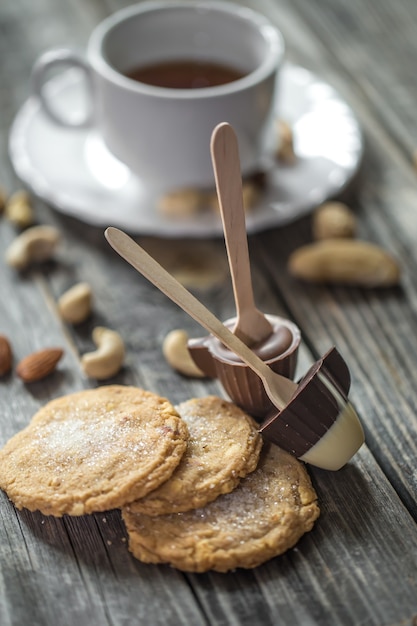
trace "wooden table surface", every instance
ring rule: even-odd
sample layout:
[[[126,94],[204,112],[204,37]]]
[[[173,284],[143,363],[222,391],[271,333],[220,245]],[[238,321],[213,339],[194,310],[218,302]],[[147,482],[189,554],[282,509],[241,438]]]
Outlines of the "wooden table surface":
[[[311,214],[290,224],[251,236],[249,242],[257,302],[260,309],[292,319],[303,331],[299,362],[300,372],[334,344],[344,356],[352,373],[351,398],[365,427],[366,443],[348,465],[336,473],[309,467],[322,512],[314,528],[291,550],[257,568],[229,573],[184,574],[169,567],[141,564],[128,553],[126,535],[118,510],[76,518],[54,518],[15,509],[4,493],[0,493],[0,625],[5,626],[79,626],[239,624],[400,626],[417,624],[417,251],[417,172],[412,158],[417,144],[417,3],[413,0],[314,0],[252,0],[251,5],[268,14],[284,33],[288,60],[311,70],[335,88],[354,111],[364,132],[365,152],[359,173],[342,197],[358,215],[359,238],[379,244],[397,258],[402,268],[401,285],[383,290],[301,284],[288,274],[286,265],[289,252],[311,240]],[[83,376],[78,357],[93,348],[91,330],[99,324],[118,330],[126,342],[127,356],[123,370],[111,382],[140,386],[168,397],[173,403],[209,393],[224,394],[218,383],[186,379],[173,371],[160,356],[164,336],[173,328],[184,328],[194,337],[205,333],[196,323],[115,255],[104,240],[103,229],[66,216],[32,194],[37,223],[56,225],[63,235],[55,260],[20,274],[5,264],[4,252],[18,232],[4,217],[0,224],[0,332],[11,339],[15,363],[30,352],[55,344],[64,348],[65,355],[56,372],[41,382],[26,385],[13,372],[0,380],[0,445],[28,423],[35,411],[55,397],[102,384]],[[10,193],[24,187],[12,168],[8,152],[9,131],[15,116],[28,97],[30,69],[38,55],[50,47],[69,46],[83,50],[92,27],[127,0],[4,0],[0,4],[0,183]],[[141,241],[173,271],[177,272],[200,299],[223,320],[234,314],[233,297],[222,238],[199,241],[142,237]],[[87,280],[94,288],[94,315],[78,328],[64,324],[57,315],[56,300],[71,284]]]

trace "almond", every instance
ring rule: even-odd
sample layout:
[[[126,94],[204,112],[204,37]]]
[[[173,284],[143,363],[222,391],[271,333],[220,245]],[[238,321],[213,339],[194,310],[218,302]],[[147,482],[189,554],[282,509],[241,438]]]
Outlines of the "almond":
[[[37,381],[52,373],[63,354],[63,350],[59,348],[48,348],[32,353],[21,360],[17,366],[16,371],[17,374],[23,381],[28,383]]]
[[[4,335],[0,335],[0,376],[4,376],[6,374],[11,370],[12,362],[12,352],[10,344],[8,340]]]

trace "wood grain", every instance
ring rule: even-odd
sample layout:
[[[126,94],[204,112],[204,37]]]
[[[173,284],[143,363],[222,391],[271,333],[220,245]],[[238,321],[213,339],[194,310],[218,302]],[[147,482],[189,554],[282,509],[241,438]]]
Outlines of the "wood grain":
[[[352,398],[366,430],[366,444],[346,467],[335,473],[309,468],[323,511],[314,529],[286,554],[254,570],[220,574],[187,575],[167,567],[142,565],[129,554],[125,530],[118,511],[78,518],[55,519],[26,511],[16,511],[4,493],[0,493],[0,626],[129,626],[133,624],[167,625],[233,625],[394,626],[417,624],[417,428],[416,407],[417,365],[416,318],[417,314],[416,241],[417,182],[412,157],[416,143],[417,55],[417,4],[412,0],[383,1],[303,0],[252,0],[246,4],[268,13],[284,32],[288,58],[311,69],[335,86],[355,111],[365,132],[366,148],[360,174],[343,197],[357,213],[360,237],[383,246],[399,259],[403,273],[400,287],[383,291],[308,285],[293,280],[285,269],[290,251],[311,240],[310,217],[250,238],[249,246],[256,303],[264,312],[289,317],[301,327],[303,339],[297,371],[301,375],[316,358],[335,343],[346,359],[352,372]],[[0,332],[10,337],[15,363],[31,351],[54,345],[63,347],[66,352],[55,373],[42,382],[26,385],[12,372],[0,380],[0,445],[26,425],[36,410],[54,397],[98,385],[82,374],[78,357],[92,348],[91,331],[98,324],[118,330],[126,341],[127,357],[123,370],[111,382],[138,385],[167,396],[175,403],[210,393],[224,394],[217,381],[188,380],[173,372],[161,357],[162,340],[172,328],[185,328],[192,337],[206,334],[204,330],[123,261],[107,245],[102,230],[64,216],[34,196],[37,222],[56,225],[64,235],[55,260],[19,275],[5,264],[4,251],[17,232],[3,217],[0,222]],[[11,192],[21,187],[8,158],[8,133],[15,114],[28,96],[30,70],[36,56],[49,47],[66,45],[83,48],[94,25],[117,8],[130,4],[129,0],[38,0],[16,0],[0,4],[0,182]],[[93,317],[76,328],[63,324],[57,313],[56,300],[69,286],[84,279],[94,286]],[[235,315],[231,278],[220,271],[215,283],[193,288],[198,298],[221,320]],[[159,245],[169,269],[179,269],[181,246],[168,240]],[[223,241],[210,239],[205,244],[221,267],[227,262]],[[155,241],[144,237],[140,244],[155,251]]]

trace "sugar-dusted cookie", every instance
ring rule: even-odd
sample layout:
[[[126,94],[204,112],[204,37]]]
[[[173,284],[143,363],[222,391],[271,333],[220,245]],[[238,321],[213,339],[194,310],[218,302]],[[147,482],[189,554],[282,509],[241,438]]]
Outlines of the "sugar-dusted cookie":
[[[181,512],[203,506],[217,497],[234,489],[241,479],[256,468],[262,444],[255,421],[235,405],[231,403],[214,396],[202,398],[185,401],[176,408],[188,427],[189,438],[185,454],[169,480],[143,498],[130,505],[131,511],[153,515]]]
[[[68,395],[52,401],[39,410],[27,427],[13,437],[0,452],[0,485],[18,508],[26,508],[57,516],[65,514],[76,515],[115,508],[145,495],[170,477],[185,451],[188,434],[187,428],[172,405],[165,399],[136,387],[109,385]]]
[[[311,529],[319,513],[315,492],[303,464],[281,449],[271,444],[264,444],[258,468],[242,480],[233,492],[220,496],[206,507],[187,512],[154,517],[133,513],[128,506],[123,508],[122,512],[129,536],[129,548],[135,557],[144,562],[157,563],[167,563],[181,570],[199,572],[210,570],[224,572],[236,568],[253,568],[293,547],[303,534]]]

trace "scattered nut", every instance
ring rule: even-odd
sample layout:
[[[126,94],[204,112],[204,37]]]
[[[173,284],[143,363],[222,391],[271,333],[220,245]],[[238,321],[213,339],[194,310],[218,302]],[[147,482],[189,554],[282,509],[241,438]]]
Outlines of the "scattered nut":
[[[353,238],[356,234],[357,225],[355,216],[349,207],[345,204],[341,202],[326,202],[316,209],[312,218],[312,227],[313,237],[318,240],[336,238]]]
[[[220,209],[218,197],[216,191],[211,191],[206,193],[206,202],[207,204],[214,212],[219,213]]]
[[[12,352],[11,348],[10,343],[6,336],[0,334],[0,376],[4,376],[11,370],[12,362]]]
[[[288,122],[281,119],[277,119],[278,144],[276,154],[276,158],[284,163],[291,165],[295,163],[296,160],[296,156],[294,148],[294,141],[292,129]]]
[[[22,359],[17,366],[16,371],[17,374],[24,382],[29,383],[43,379],[48,375],[53,372],[58,362],[61,358],[63,354],[63,350],[59,348],[48,348],[33,353]]]
[[[84,371],[87,376],[99,380],[103,380],[114,376],[118,373],[122,366],[125,354],[125,348],[124,343],[121,337],[116,331],[103,327],[96,327],[93,331],[92,336],[93,340],[97,347],[96,351],[84,354],[81,359],[81,364]]]
[[[23,270],[31,264],[44,262],[52,257],[60,237],[59,231],[52,226],[44,225],[31,227],[16,237],[6,252],[6,262],[11,266],[19,270]]]
[[[400,270],[397,262],[384,250],[378,246],[367,242],[350,239],[327,239],[303,246],[292,253],[288,261],[288,270],[294,277],[316,283],[335,283],[371,287],[388,287],[398,284],[400,276]]]
[[[158,203],[157,207],[161,214],[171,218],[188,218],[194,216],[200,212],[205,208],[210,208],[218,213],[219,209],[218,197],[215,189],[208,189],[202,190],[190,187],[171,191],[160,197]],[[248,211],[254,207],[259,199],[261,187],[264,186],[264,172],[258,172],[247,179],[243,181],[242,188],[244,209]]]
[[[242,188],[243,200],[244,210],[248,212],[255,207],[260,197],[260,190],[258,186],[251,182],[247,181],[243,183]]]
[[[182,189],[174,190],[165,194],[159,198],[157,208],[164,216],[172,218],[186,218],[194,215],[199,212],[203,205],[204,199],[204,195],[198,189],[192,188],[184,188]]]
[[[171,367],[183,375],[194,378],[202,378],[206,376],[204,372],[197,367],[188,350],[187,344],[188,340],[188,335],[186,331],[177,329],[170,332],[164,339],[162,347],[163,354],[166,360]]]
[[[16,226],[22,229],[29,227],[34,223],[34,212],[30,200],[30,196],[26,191],[20,190],[11,195],[5,204],[4,210],[6,218]]]
[[[7,194],[5,189],[1,184],[0,186],[0,215],[3,211],[6,203],[7,198]]]
[[[260,195],[260,187],[250,180],[242,182],[242,188],[243,204],[245,212],[249,212],[255,206],[259,199]],[[212,192],[207,194],[207,203],[214,211],[219,212],[220,210],[218,198],[216,192]]]
[[[58,310],[63,320],[72,324],[77,324],[81,323],[87,319],[91,313],[92,307],[92,291],[90,285],[85,282],[80,282],[69,289],[63,294],[61,296],[58,301]]]

